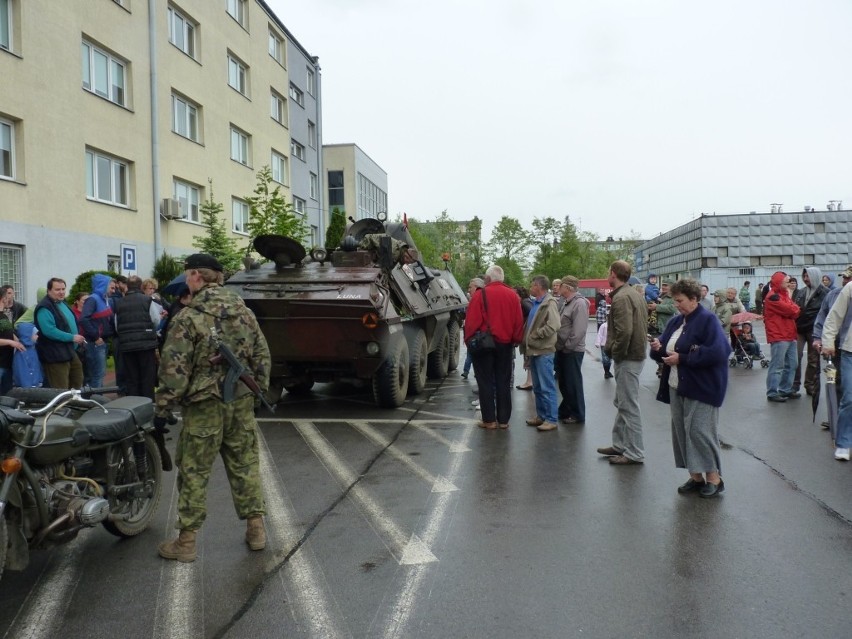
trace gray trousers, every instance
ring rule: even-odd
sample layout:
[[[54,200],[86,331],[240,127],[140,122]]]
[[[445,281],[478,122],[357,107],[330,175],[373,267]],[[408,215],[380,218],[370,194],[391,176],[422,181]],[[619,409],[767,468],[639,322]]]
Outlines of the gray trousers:
[[[614,374],[616,385],[614,404],[617,410],[613,427],[612,438],[613,448],[623,451],[624,456],[635,461],[644,461],[641,415],[639,400],[640,387],[639,378],[644,366],[644,360],[640,361],[623,360],[614,362],[615,369]]]
[[[700,473],[721,472],[721,453],[718,435],[718,424],[719,408],[693,399],[681,397],[673,388],[671,394],[672,440],[676,468],[685,468],[691,473]]]

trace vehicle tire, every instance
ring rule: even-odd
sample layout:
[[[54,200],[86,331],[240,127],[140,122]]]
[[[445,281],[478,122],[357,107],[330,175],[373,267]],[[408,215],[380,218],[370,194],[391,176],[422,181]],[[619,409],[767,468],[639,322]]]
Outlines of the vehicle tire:
[[[422,329],[418,329],[408,344],[409,348],[408,395],[413,396],[420,394],[425,389],[427,376],[428,346],[425,333]]]
[[[2,580],[2,575],[4,570],[8,548],[8,532],[6,519],[5,516],[0,520],[0,580]]]
[[[309,375],[305,380],[291,384],[284,384],[284,389],[290,394],[297,395],[305,395],[309,393],[313,387],[315,382]]]
[[[373,385],[374,399],[379,406],[389,408],[395,408],[402,405],[407,394],[409,379],[409,354],[407,342],[404,338],[400,338],[393,349],[373,377]]]
[[[461,332],[459,324],[455,320],[451,320],[448,328],[450,340],[450,350],[448,371],[453,371],[458,368],[460,360],[460,352]]]
[[[450,337],[447,327],[442,327],[437,343],[437,347],[429,354],[427,370],[428,377],[432,379],[441,379],[447,376],[449,370],[450,352]]]
[[[761,367],[764,368],[768,368],[769,364],[769,361],[765,359],[761,360]]]
[[[131,518],[120,520],[108,520],[103,522],[104,528],[114,535],[121,537],[132,537],[141,533],[147,528],[156,512],[162,491],[162,462],[159,450],[151,435],[145,434],[144,439],[148,469],[145,496],[128,498],[109,496],[111,514],[130,514]],[[137,477],[126,477],[125,463],[118,446],[113,446],[107,450],[108,463],[118,465],[116,480],[118,484],[129,484],[137,481]]]

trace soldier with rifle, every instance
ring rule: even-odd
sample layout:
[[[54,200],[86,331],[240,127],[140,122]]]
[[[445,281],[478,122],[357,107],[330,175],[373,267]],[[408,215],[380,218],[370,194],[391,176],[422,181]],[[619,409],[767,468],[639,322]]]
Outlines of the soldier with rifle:
[[[247,520],[246,542],[251,550],[262,550],[267,542],[263,518],[265,511],[259,472],[259,447],[254,408],[256,395],[263,401],[263,392],[268,388],[271,360],[268,346],[255,317],[237,294],[223,287],[222,265],[208,254],[193,254],[185,261],[186,283],[193,295],[192,301],[173,321],[162,350],[156,404],[155,426],[162,429],[171,410],[180,406],[183,420],[175,462],[178,469],[178,537],[159,544],[159,554],[166,559],[190,562],[196,559],[196,536],[206,517],[206,492],[212,466],[218,454],[222,456],[238,517]]]

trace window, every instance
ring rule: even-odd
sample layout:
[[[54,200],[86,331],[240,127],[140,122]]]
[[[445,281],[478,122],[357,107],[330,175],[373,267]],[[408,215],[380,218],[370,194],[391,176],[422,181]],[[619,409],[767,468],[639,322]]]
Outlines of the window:
[[[305,160],[305,147],[299,143],[294,140],[291,140],[291,155],[303,161]]]
[[[310,68],[307,69],[306,84],[307,91],[311,96],[315,96],[315,75],[314,71]]]
[[[129,206],[128,194],[129,190],[129,165],[125,162],[107,155],[91,150],[86,150],[86,157],[87,198],[97,201],[124,206]]]
[[[357,201],[358,219],[366,217],[376,217],[379,212],[387,212],[387,194],[363,175],[359,173],[357,177]]]
[[[19,246],[4,244],[0,244],[0,281],[13,286],[19,292],[22,288],[22,257],[23,249]]]
[[[310,229],[310,246],[315,247],[319,246],[319,230],[317,226],[312,225]]]
[[[186,99],[174,94],[172,96],[172,109],[173,131],[179,135],[199,143],[198,126],[198,108]]]
[[[230,54],[228,56],[228,85],[247,97],[247,69],[245,65]]]
[[[195,58],[195,24],[173,7],[169,6],[168,9],[169,33],[169,42],[191,57]]]
[[[329,207],[337,206],[342,208],[344,205],[344,175],[343,171],[328,171],[327,175],[328,181],[328,203]]]
[[[248,233],[249,211],[249,207],[247,202],[234,198],[232,201],[232,229],[234,232],[243,234]]]
[[[317,199],[318,195],[318,176],[311,172],[310,175],[310,197],[315,200]]]
[[[299,105],[304,107],[304,97],[303,92],[296,87],[292,84],[290,84],[289,93],[291,98]]]
[[[231,145],[231,159],[247,166],[249,165],[249,135],[232,126],[230,131]]]
[[[83,88],[122,106],[125,106],[126,90],[126,70],[125,63],[91,44],[83,41],[82,46]]]
[[[200,222],[199,213],[200,189],[192,184],[176,179],[173,184],[174,188],[174,198],[180,202],[180,208],[186,219],[195,222]]]
[[[286,99],[275,91],[271,89],[271,117],[279,123],[285,126],[287,125],[287,106]]]
[[[269,55],[280,64],[284,66],[284,53],[283,40],[271,27],[269,31],[268,49]]]
[[[306,210],[306,201],[300,198],[294,196],[293,200],[294,208],[298,213],[304,215]]]
[[[316,125],[312,122],[308,120],[308,133],[309,143],[310,147],[316,149],[317,147],[317,132]]]
[[[15,158],[14,139],[15,127],[12,122],[5,120],[0,120],[0,178],[15,179]]]
[[[11,39],[12,33],[11,31],[12,17],[11,13],[12,9],[12,0],[0,0],[0,49],[11,50]]]
[[[227,13],[244,28],[247,28],[247,13],[246,0],[226,0]]]
[[[273,150],[272,152],[271,167],[273,180],[285,186],[288,186],[289,174],[288,158]]]

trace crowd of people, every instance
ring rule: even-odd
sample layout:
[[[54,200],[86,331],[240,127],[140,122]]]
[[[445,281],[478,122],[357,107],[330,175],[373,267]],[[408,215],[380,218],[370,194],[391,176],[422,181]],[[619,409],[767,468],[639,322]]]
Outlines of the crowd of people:
[[[46,387],[60,389],[103,386],[109,353],[113,354],[116,383],[122,394],[154,398],[159,350],[164,340],[169,320],[182,305],[179,301],[167,310],[159,293],[156,279],[96,273],[91,278],[91,291],[77,293],[68,304],[66,281],[58,277],[50,278],[46,286],[37,291],[35,307],[29,309],[17,301],[14,286],[4,285],[0,292],[0,395],[14,387]],[[178,299],[187,300],[188,290],[178,290]]]
[[[835,286],[835,279],[814,267],[803,268],[801,289],[797,279],[779,270],[766,285],[759,282],[752,297],[751,282],[714,291],[690,278],[660,281],[654,273],[642,284],[627,262],[615,261],[609,269],[609,300],[601,291],[597,297],[595,346],[600,348],[604,379],[614,378],[616,415],[610,445],[597,449],[614,465],[633,465],[645,462],[639,401],[639,378],[648,355],[657,362],[660,385],[657,399],[670,405],[673,449],[676,466],[687,470],[689,478],[677,491],[712,498],[724,493],[717,418],[727,390],[728,370],[737,357],[764,358],[751,321],[763,318],[771,356],[767,366],[766,393],[769,402],[780,403],[801,397],[801,387],[809,395],[819,392],[821,355],[835,358],[840,409],[835,440],[835,459],[849,460],[852,446],[852,353],[842,358],[843,350],[852,350],[852,290],[844,287],[852,280],[852,264],[840,275],[844,288]],[[589,301],[578,293],[579,281],[570,275],[551,282],[543,275],[532,276],[529,289],[506,287],[500,266],[493,266],[469,285],[470,302],[465,327],[465,341],[486,330],[494,337],[494,349],[469,350],[463,374],[466,379],[472,366],[476,375],[483,430],[509,429],[515,346],[523,356],[527,380],[515,388],[534,392],[535,413],[525,423],[543,432],[555,431],[559,424],[585,423],[582,366],[589,315]]]

